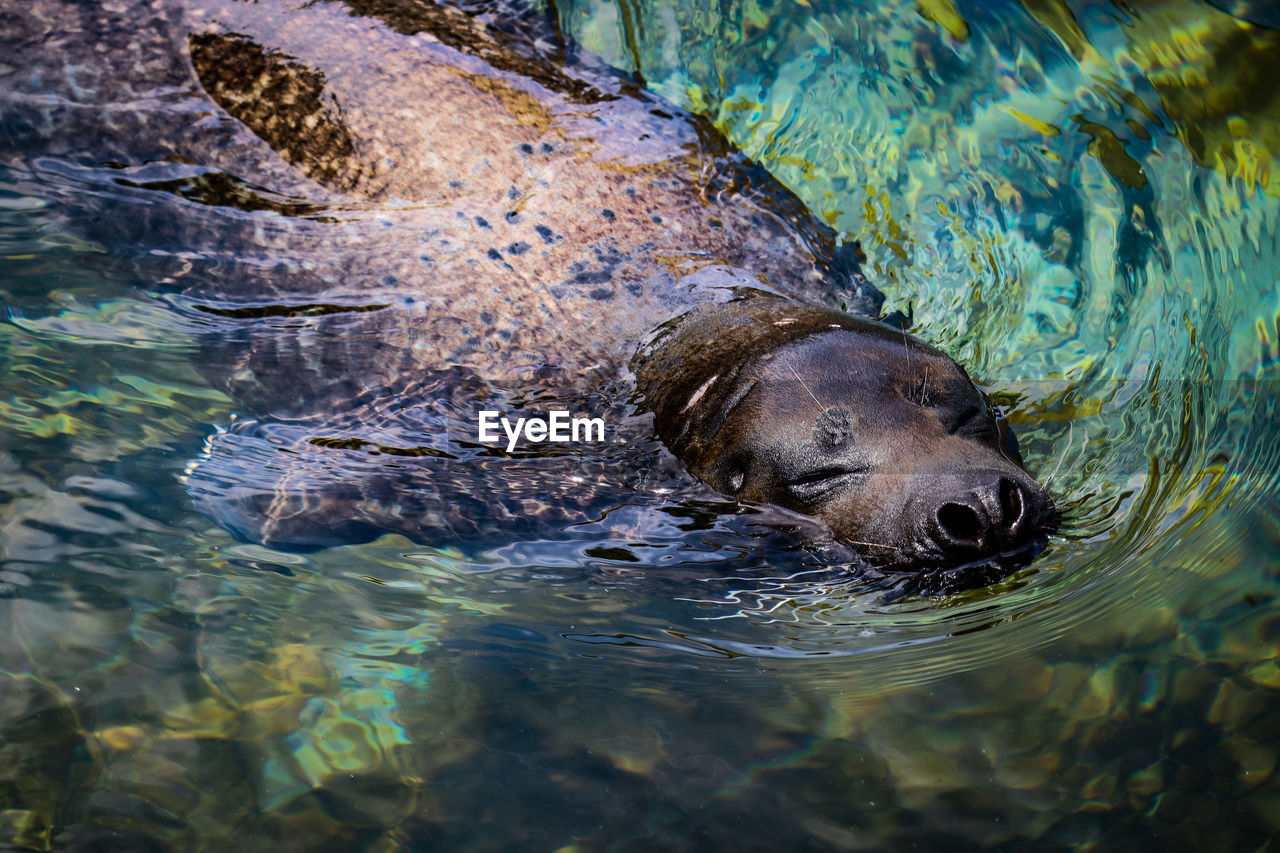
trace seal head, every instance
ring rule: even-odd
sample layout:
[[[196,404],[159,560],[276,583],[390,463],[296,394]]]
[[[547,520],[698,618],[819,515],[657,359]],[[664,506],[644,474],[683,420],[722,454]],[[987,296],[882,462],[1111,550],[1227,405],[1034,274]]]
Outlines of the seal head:
[[[1014,436],[997,411],[958,364],[935,348],[881,323],[767,296],[698,308],[665,326],[633,362],[645,406],[654,413],[658,434],[696,477],[744,502],[773,504],[821,518],[839,540],[854,546],[874,565],[905,571],[969,568],[949,582],[956,587],[987,583],[1030,555],[1056,523],[1057,512],[1045,490],[1024,470]]]

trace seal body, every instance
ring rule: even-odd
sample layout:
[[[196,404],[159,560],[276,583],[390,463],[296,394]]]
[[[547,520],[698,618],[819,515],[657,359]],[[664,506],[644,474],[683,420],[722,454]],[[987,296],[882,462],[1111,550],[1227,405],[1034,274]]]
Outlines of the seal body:
[[[914,406],[929,417],[867,417],[890,391],[915,383],[913,367],[925,366],[922,400],[960,383],[989,422],[980,394],[947,357],[868,320],[853,323],[844,308],[874,316],[882,300],[858,272],[855,256],[785,188],[734,150],[704,121],[660,100],[585,56],[569,61],[523,31],[420,0],[129,2],[116,5],[40,0],[0,12],[12,62],[5,71],[3,163],[16,174],[66,175],[77,187],[61,209],[68,228],[95,242],[110,265],[148,280],[200,336],[202,371],[233,400],[242,417],[211,440],[188,483],[199,504],[243,538],[275,544],[322,545],[388,530],[435,542],[540,533],[593,514],[663,465],[648,422],[697,478],[744,501],[776,503],[821,517],[842,538],[903,557],[945,558],[920,544],[929,524],[963,543],[964,559],[1022,546],[1042,532],[1049,502],[1009,456],[994,485],[959,482],[937,508],[918,470],[892,489],[886,476],[895,447],[936,463],[930,470],[972,471],[957,429],[935,434],[938,407]],[[615,442],[574,452],[500,452],[474,440],[479,410],[525,411],[555,406],[611,416]],[[840,461],[839,482],[764,462],[858,444],[861,462]],[[776,375],[782,366],[795,374],[814,408]],[[871,511],[878,503],[930,505],[916,513]],[[849,384],[863,370],[894,377]],[[1021,500],[1026,518],[1006,524]]]
[[[615,376],[654,326],[709,298],[730,298],[735,287],[764,286],[813,303],[867,305],[846,253],[792,194],[734,151],[706,124],[599,68],[553,66],[454,9],[418,2],[251,3],[219,0],[211,3],[127,3],[108,11],[89,3],[36,2],[8,11],[18,47],[5,105],[10,144],[112,187],[115,198],[81,197],[80,226],[95,218],[93,238],[108,246],[161,246],[186,256],[173,282],[210,316],[244,320],[234,343],[237,359],[209,375],[254,413],[320,411],[350,398],[352,376],[369,385],[451,365],[492,381],[556,372],[551,388],[568,391],[588,367]],[[220,209],[213,215],[155,201],[157,191]],[[303,334],[278,335],[272,321],[289,307]],[[385,344],[379,357],[351,348],[370,336]],[[308,353],[285,352],[305,340]]]

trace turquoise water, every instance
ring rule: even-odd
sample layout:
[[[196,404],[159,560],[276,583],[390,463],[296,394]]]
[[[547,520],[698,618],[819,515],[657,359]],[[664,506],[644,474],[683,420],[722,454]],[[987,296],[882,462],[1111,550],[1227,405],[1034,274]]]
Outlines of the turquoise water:
[[[1027,462],[1066,511],[1066,524],[1032,566],[999,585],[957,596],[894,599],[825,572],[819,555],[694,502],[666,514],[639,500],[562,541],[517,541],[472,555],[393,537],[301,555],[238,543],[190,505],[183,472],[235,412],[197,373],[198,333],[157,291],[74,234],[61,211],[84,184],[75,173],[0,174],[0,472],[0,844],[25,849],[719,849],[1267,849],[1280,832],[1280,510],[1277,506],[1277,383],[1280,376],[1280,172],[1270,175],[1280,113],[1266,69],[1280,70],[1280,35],[1193,3],[810,3],[696,5],[670,2],[556,4],[561,29],[670,99],[703,113],[867,254],[867,272],[923,336],[956,357],[1010,410]]]

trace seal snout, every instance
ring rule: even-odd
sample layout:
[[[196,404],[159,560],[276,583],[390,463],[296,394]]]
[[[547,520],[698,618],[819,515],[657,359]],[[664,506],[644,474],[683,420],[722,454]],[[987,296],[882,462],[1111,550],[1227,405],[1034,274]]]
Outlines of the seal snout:
[[[1052,510],[1048,497],[1038,486],[1021,482],[1019,478],[997,471],[982,471],[968,477],[961,483],[951,480],[940,495],[918,505],[926,518],[924,530],[945,561],[961,561],[993,556],[1019,549],[1048,532]]]

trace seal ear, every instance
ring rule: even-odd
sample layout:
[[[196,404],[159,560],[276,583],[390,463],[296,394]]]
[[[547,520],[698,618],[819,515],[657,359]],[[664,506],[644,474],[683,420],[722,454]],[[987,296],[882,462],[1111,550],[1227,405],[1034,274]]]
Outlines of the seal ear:
[[[749,458],[742,454],[735,454],[728,459],[719,467],[718,476],[719,483],[712,484],[723,491],[736,497],[741,493],[745,485],[750,463]]]

